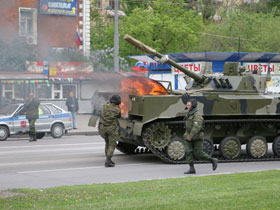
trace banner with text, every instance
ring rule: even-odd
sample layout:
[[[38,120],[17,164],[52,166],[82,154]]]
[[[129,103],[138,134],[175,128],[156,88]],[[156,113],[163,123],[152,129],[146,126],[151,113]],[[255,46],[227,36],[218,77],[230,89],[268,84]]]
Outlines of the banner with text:
[[[77,1],[79,0],[40,0],[40,14],[60,15],[73,16],[77,16],[77,8],[78,4]]]
[[[280,74],[280,63],[269,63],[271,64],[267,63],[244,63],[243,65],[245,66],[246,70],[248,70],[252,71],[257,70],[257,71],[261,70],[262,74],[267,74],[269,67],[270,69],[270,73],[273,74]]]
[[[179,63],[179,65],[183,66],[185,68],[190,71],[197,73],[200,73],[205,67],[206,63],[204,62],[189,62],[187,63]],[[185,75],[183,72],[176,68],[172,66],[172,74]]]

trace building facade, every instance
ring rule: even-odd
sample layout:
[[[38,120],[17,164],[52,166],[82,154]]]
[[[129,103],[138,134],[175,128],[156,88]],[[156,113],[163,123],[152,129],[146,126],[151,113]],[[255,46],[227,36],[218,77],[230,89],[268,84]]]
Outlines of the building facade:
[[[2,97],[10,100],[23,101],[29,92],[33,92],[42,100],[51,101],[65,109],[65,101],[70,91],[74,91],[79,100],[81,107],[81,112],[87,113],[91,111],[90,103],[92,95],[89,91],[81,92],[85,89],[83,85],[88,87],[89,79],[93,78],[93,69],[85,63],[73,62],[65,62],[47,63],[49,51],[59,52],[63,50],[78,51],[83,52],[86,56],[90,51],[90,0],[10,0],[1,2],[0,13],[0,23],[1,27],[0,32],[0,41],[7,43],[12,43],[16,40],[20,40],[26,43],[31,48],[36,50],[42,59],[35,62],[26,61],[26,72],[14,72],[14,70],[9,68],[0,73],[0,92]],[[44,74],[45,69],[50,70]],[[88,82],[82,82],[83,80]]]
[[[36,46],[40,52],[44,55],[44,52],[50,48],[76,48],[75,38],[76,32],[78,32],[83,42],[82,46],[78,46],[86,53],[88,53],[90,49],[90,0],[73,0],[69,1],[57,0],[10,0],[1,2],[0,12],[1,14],[0,21],[1,29],[0,38],[10,42],[19,37],[26,40],[27,44]]]

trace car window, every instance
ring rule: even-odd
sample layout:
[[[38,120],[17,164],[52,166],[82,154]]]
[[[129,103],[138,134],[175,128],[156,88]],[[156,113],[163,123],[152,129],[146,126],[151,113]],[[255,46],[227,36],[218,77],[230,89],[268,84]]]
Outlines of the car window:
[[[39,115],[44,115],[51,114],[50,110],[44,105],[40,105],[39,108]]]
[[[15,112],[16,108],[17,109],[19,105],[14,104],[10,104],[8,105],[7,105],[1,108],[0,111],[0,115],[6,115],[6,116],[10,115]]]
[[[50,109],[52,113],[57,114],[62,113],[62,110],[50,104],[48,104],[48,108]]]

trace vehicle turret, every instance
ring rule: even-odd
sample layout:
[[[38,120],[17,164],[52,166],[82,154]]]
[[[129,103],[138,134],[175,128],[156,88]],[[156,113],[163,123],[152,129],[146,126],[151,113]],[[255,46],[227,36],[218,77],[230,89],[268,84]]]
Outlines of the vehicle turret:
[[[256,72],[245,71],[245,68],[238,63],[230,62],[226,62],[224,65],[224,72],[223,76],[213,76],[199,75],[185,68],[170,58],[166,55],[161,54],[155,50],[129,35],[125,35],[124,38],[125,40],[139,49],[147,53],[157,57],[161,63],[168,63],[174,67],[178,69],[188,76],[194,79],[193,88],[205,88],[213,90],[215,92],[235,92],[257,94],[266,92],[266,82],[271,79],[269,72],[267,75],[263,76]]]

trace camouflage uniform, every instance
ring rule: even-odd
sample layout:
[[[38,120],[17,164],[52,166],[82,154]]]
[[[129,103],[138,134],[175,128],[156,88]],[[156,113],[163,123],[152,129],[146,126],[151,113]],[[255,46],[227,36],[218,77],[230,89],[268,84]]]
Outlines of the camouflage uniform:
[[[210,160],[211,157],[207,154],[203,152],[204,126],[204,120],[202,116],[199,113],[197,109],[193,109],[187,113],[185,117],[185,125],[186,129],[184,134],[184,138],[186,141],[186,160],[188,164],[193,164],[193,159],[194,159],[193,155],[200,159],[206,160]],[[192,139],[189,142],[188,139]]]
[[[33,100],[27,100],[24,105],[23,111],[26,112],[26,118],[28,119],[29,123],[29,134],[31,138],[31,142],[32,140],[36,141],[36,136],[35,123],[36,121],[39,117],[39,110],[38,108],[40,104],[40,101],[36,98],[31,99]]]
[[[120,108],[116,105],[112,103],[109,102],[103,105],[103,109],[98,128],[101,136],[105,141],[105,153],[107,158],[111,158],[112,157],[118,141],[120,136],[119,131],[118,120],[117,120],[121,115]]]

